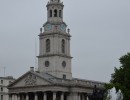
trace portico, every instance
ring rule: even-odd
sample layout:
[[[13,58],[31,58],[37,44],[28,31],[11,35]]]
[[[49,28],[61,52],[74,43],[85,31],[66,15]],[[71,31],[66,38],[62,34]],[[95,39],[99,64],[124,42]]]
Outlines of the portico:
[[[13,94],[9,94],[10,99],[8,100],[67,100],[67,93],[60,92],[59,90],[59,92],[53,91],[55,92],[47,91],[45,92],[35,92],[23,93]]]
[[[71,100],[71,96],[73,95],[72,99],[73,98],[75,100],[87,100],[87,94],[75,93],[73,94],[65,92],[67,93],[65,93],[60,91],[56,92],[57,91],[51,92],[52,91],[48,91],[44,92],[36,92],[22,93],[13,94],[9,94],[9,100]]]

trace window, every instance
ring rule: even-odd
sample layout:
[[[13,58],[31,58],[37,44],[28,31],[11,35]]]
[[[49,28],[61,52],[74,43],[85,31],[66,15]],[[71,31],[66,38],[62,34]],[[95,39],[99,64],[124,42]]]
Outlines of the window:
[[[63,38],[61,46],[62,52],[63,53],[65,53],[65,40]]]
[[[46,42],[46,52],[50,52],[50,39],[47,39]]]
[[[66,75],[63,75],[63,79],[66,79]]]
[[[62,18],[62,14],[60,9],[59,12],[59,17]]]
[[[54,13],[54,17],[57,17],[57,10],[55,8]]]
[[[3,95],[1,95],[1,100],[3,100]]]
[[[3,80],[1,80],[1,84],[3,84]]]
[[[49,67],[50,64],[49,61],[45,61],[45,67]]]
[[[2,93],[3,89],[1,86],[1,91]]]
[[[50,10],[50,17],[52,17],[52,10]]]
[[[66,62],[64,60],[62,63],[63,68],[67,67],[66,66]]]

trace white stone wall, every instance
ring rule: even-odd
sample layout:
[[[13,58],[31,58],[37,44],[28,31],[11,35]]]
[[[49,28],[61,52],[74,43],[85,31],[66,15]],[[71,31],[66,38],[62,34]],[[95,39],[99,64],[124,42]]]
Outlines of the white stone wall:
[[[52,57],[54,56],[50,57],[39,58],[39,71],[43,72],[47,72],[57,77],[62,78],[63,78],[63,74],[65,74],[67,79],[71,79],[72,78],[71,67],[71,57],[70,59],[68,58],[61,57],[57,56]],[[45,61],[49,61],[50,63],[49,67],[46,67],[45,65]],[[63,67],[62,64],[63,61],[67,62],[66,63],[66,67]]]
[[[65,51],[64,55],[70,56],[70,42],[69,38],[68,38],[65,36],[60,36],[58,35],[53,37],[53,35],[51,36],[46,36],[41,39],[40,40],[40,51],[39,55],[54,54],[63,54],[61,50],[61,42],[63,38],[65,41]],[[46,50],[46,41],[47,39],[51,39],[50,40],[51,45],[50,43],[50,50],[51,48],[50,52],[47,53]]]
[[[45,57],[38,58],[38,68],[40,72],[47,72],[57,77],[62,78],[63,78],[63,74],[64,76],[65,74],[67,79],[71,79],[72,78],[71,69],[71,58],[67,58],[70,57],[70,38],[66,36],[62,35],[58,35],[58,34],[54,36],[53,35],[49,36],[51,35],[47,36],[42,36],[42,39],[40,39],[40,51],[39,55],[43,56],[47,56]],[[46,52],[46,40],[49,39],[50,39],[50,52]],[[63,38],[65,41],[65,53],[62,53],[62,47],[61,42]],[[49,67],[46,67],[45,65],[45,61],[49,61],[50,63]],[[65,61],[66,63],[66,67],[64,68],[63,69],[62,62]],[[59,56],[56,56],[57,55]]]

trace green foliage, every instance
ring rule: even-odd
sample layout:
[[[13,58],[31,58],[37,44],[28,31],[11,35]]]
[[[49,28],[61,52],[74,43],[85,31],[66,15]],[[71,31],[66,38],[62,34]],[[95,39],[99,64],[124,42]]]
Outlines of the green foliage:
[[[106,90],[107,90],[111,89],[115,86],[111,83],[107,84],[105,84],[105,86]]]
[[[111,77],[112,77],[110,83],[111,84],[107,84],[105,85],[106,89],[111,89],[109,88],[115,87],[118,92],[119,88],[121,90],[123,94],[123,98],[125,98],[122,100],[130,100],[130,53],[127,53],[127,54],[123,56],[119,59],[121,64],[122,65],[118,68],[115,68],[115,72],[113,73]]]

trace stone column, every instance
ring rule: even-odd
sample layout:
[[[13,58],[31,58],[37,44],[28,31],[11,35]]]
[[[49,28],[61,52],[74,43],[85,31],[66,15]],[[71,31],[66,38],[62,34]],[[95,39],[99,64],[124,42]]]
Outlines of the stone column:
[[[72,99],[70,100],[78,100],[78,93],[74,92],[76,93],[71,93]]]
[[[67,100],[72,100],[72,96],[70,92],[67,96]]]
[[[24,95],[22,93],[21,100],[24,100]]]
[[[12,100],[12,96],[13,95],[9,94],[9,100]]]
[[[78,96],[78,100],[81,100],[81,97],[79,92]]]
[[[43,97],[44,95],[44,100],[47,100],[47,93],[45,91],[44,93]]]
[[[17,100],[20,100],[20,94],[17,94]]]
[[[16,93],[15,96],[15,100],[18,100],[18,97]]]
[[[82,96],[82,100],[85,100],[85,97],[83,93]]]
[[[12,100],[15,100],[15,97],[13,93],[12,96]]]
[[[27,92],[26,96],[26,100],[29,100],[29,94]]]
[[[17,98],[17,94],[15,94],[14,97],[15,99],[13,100],[19,100]]]
[[[17,95],[15,94],[12,95],[12,100],[17,100]]]
[[[61,100],[64,100],[64,93],[62,92],[61,96]]]
[[[53,100],[56,100],[56,92],[53,92]]]
[[[38,96],[36,92],[35,95],[35,100],[38,100]]]
[[[86,100],[89,100],[88,96],[86,96]]]

